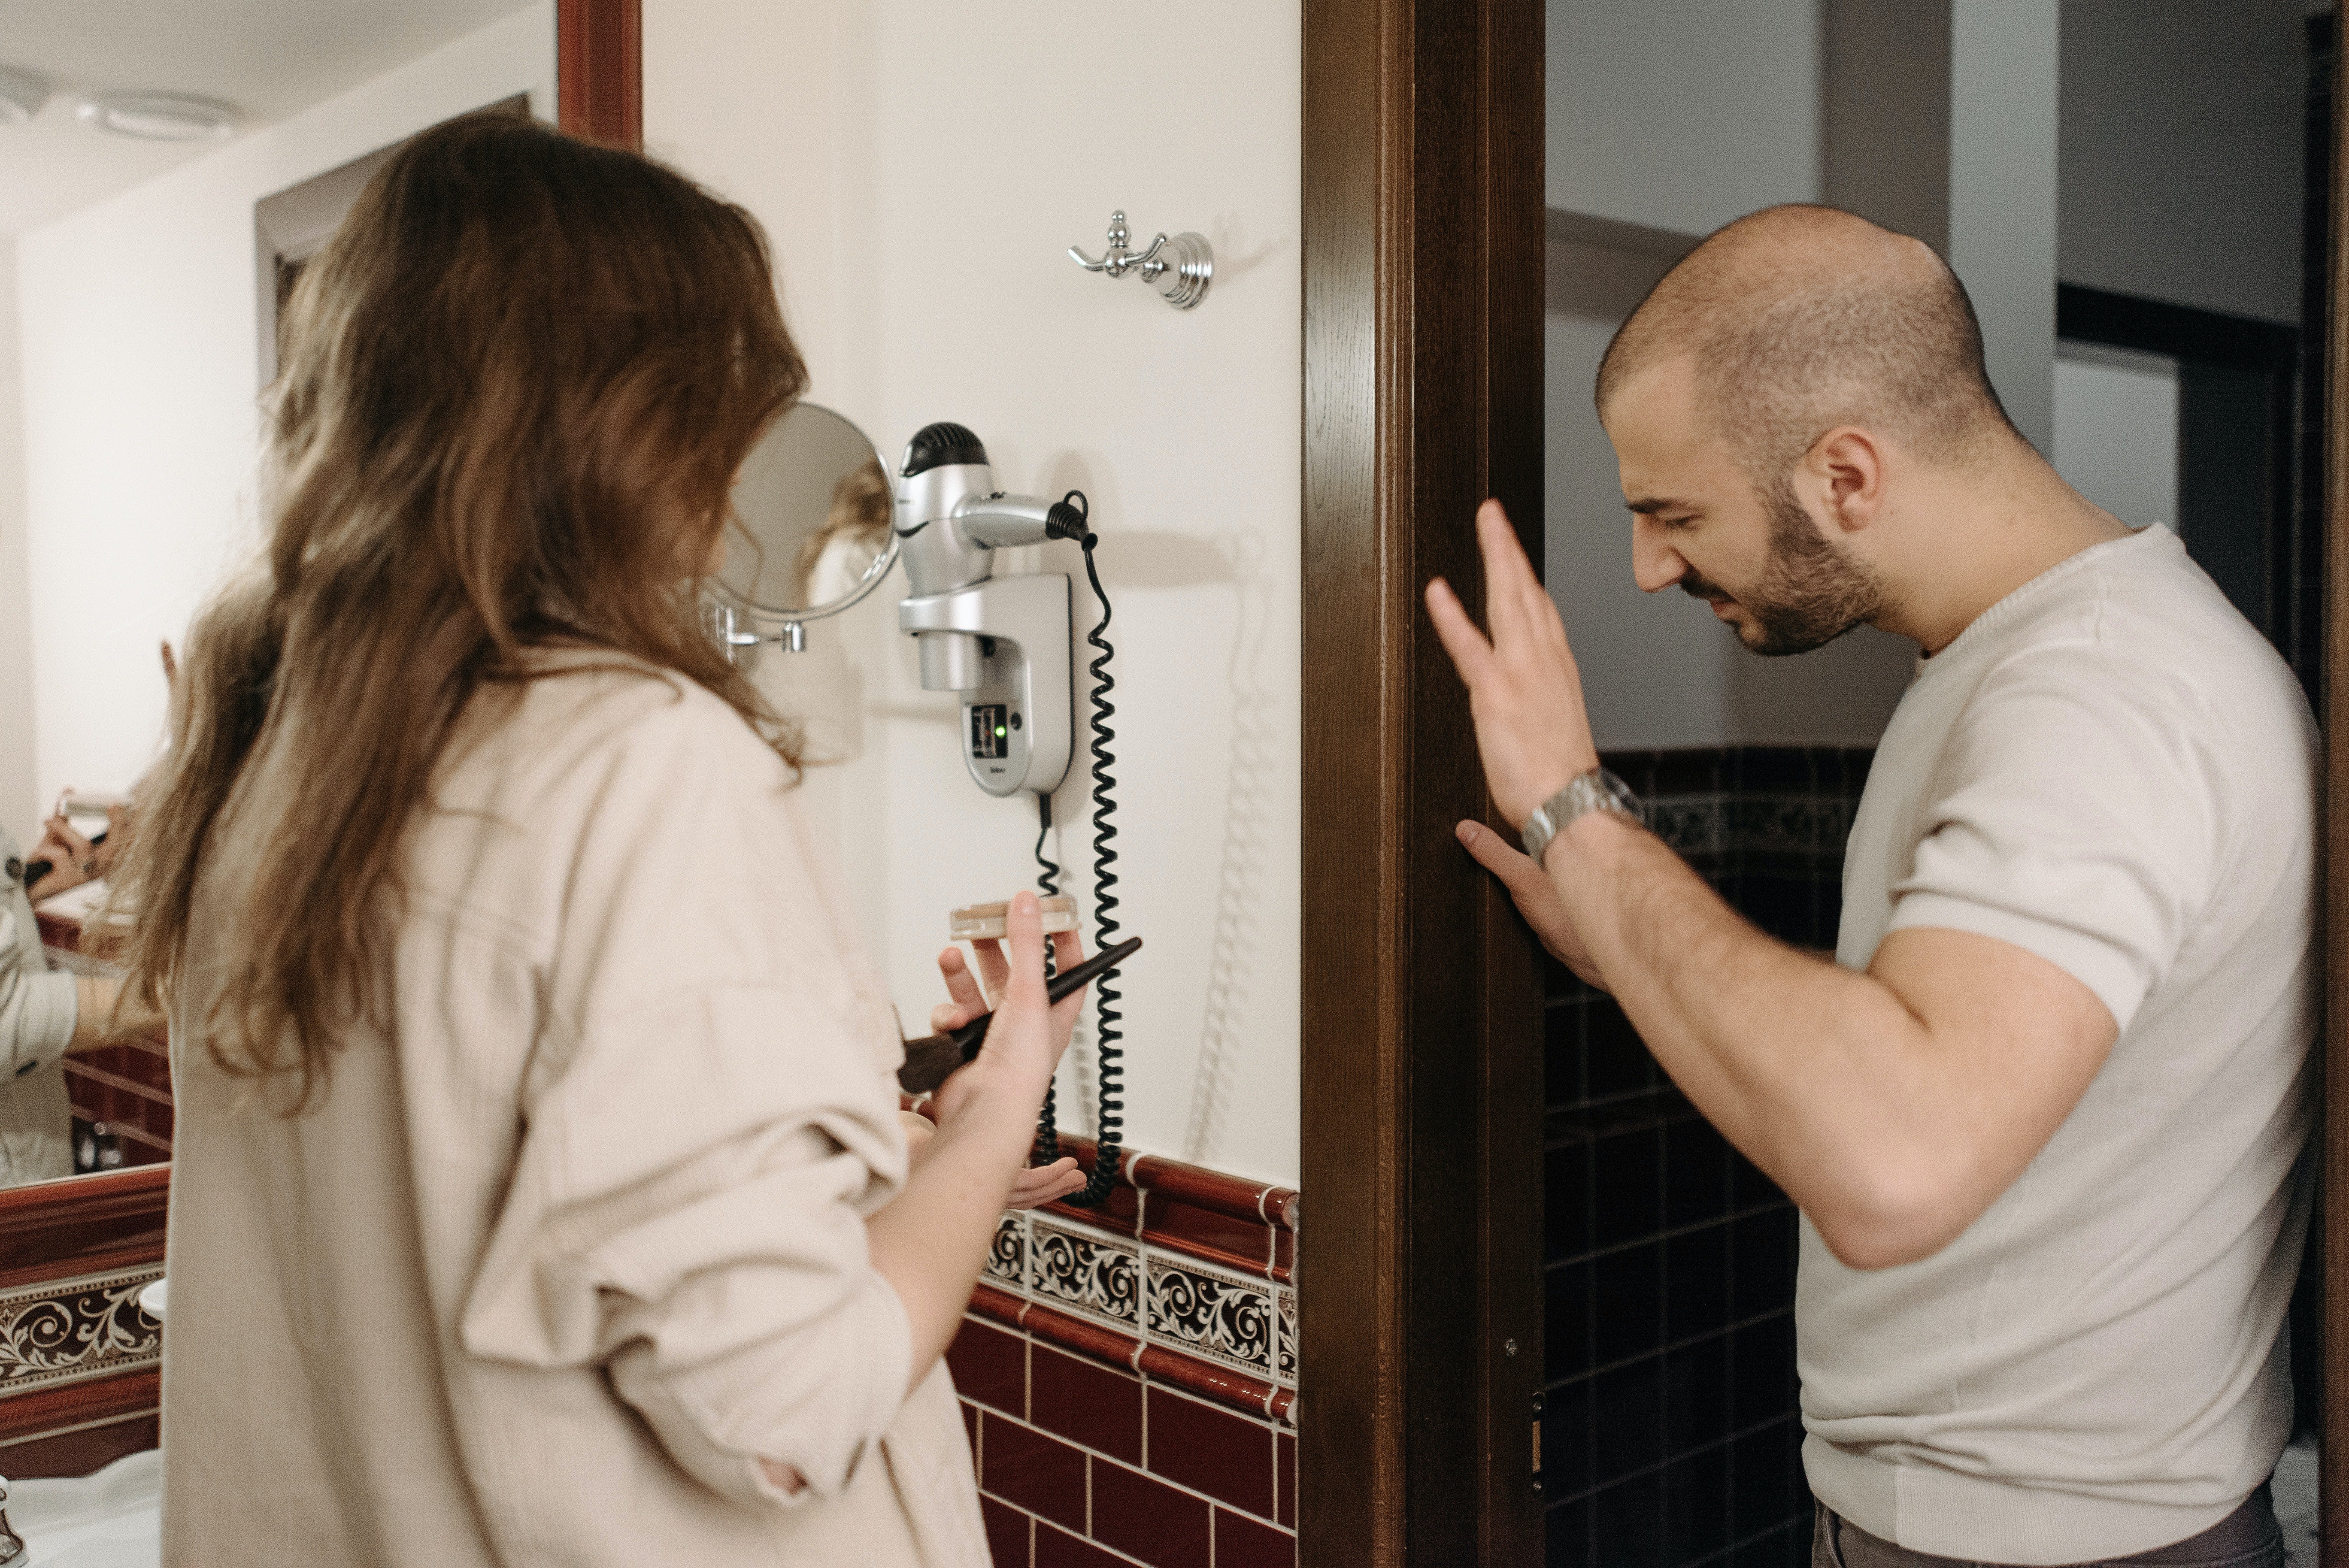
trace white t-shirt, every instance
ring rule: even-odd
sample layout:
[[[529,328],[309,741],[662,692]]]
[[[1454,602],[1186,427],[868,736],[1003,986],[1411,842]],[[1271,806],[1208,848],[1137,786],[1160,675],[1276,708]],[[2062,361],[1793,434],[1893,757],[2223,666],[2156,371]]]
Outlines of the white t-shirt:
[[[2117,1043],[2078,1104],[2013,1184],[1953,1243],[1921,1262],[1866,1273],[1839,1264],[1804,1222],[1796,1308],[1808,1480],[1824,1502],[1865,1530],[1925,1553],[2018,1564],[2067,1563],[2156,1549],[2220,1522],[2270,1474],[2292,1424],[2284,1317],[2306,1227],[2313,1176],[2301,1161],[2315,1115],[2315,731],[2290,670],[2162,527],[2076,554],[1994,605],[1920,670],[1881,741],[1848,843],[1837,961],[1864,970],[1888,931],[1925,926],[1988,934],[2047,958],[2095,993],[2120,1026]]]

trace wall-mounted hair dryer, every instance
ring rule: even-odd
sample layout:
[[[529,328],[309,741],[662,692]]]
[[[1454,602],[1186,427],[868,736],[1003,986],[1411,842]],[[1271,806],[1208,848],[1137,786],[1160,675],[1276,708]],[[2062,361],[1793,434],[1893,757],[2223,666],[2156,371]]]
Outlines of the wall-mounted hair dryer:
[[[1088,531],[1084,511],[1071,502],[997,491],[984,446],[973,431],[943,421],[924,428],[910,440],[898,475],[894,525],[912,592],[899,605],[900,629],[918,638],[922,686],[961,694],[963,757],[973,779],[989,794],[1051,793],[1068,772],[1071,749],[1070,578],[1059,573],[995,578],[994,551],[1056,539],[1084,541]]]
[[[1088,666],[1095,940],[1105,954],[1120,952],[1115,859],[1111,601],[1099,574],[1086,498],[1073,490],[1058,500],[997,491],[984,445],[967,427],[933,423],[915,435],[893,480],[863,433],[835,412],[803,404],[776,422],[737,479],[735,508],[755,546],[730,557],[705,607],[710,634],[738,660],[769,645],[803,653],[808,623],[839,615],[874,592],[902,556],[912,593],[899,603],[899,628],[918,640],[922,686],[959,694],[961,748],[968,773],[990,796],[1037,795],[1040,891],[1058,895],[1061,867],[1044,852],[1052,830],[1052,794],[1066,779],[1072,755],[1072,583],[1062,573],[995,576],[995,551],[1061,539],[1079,543],[1101,616],[1084,638],[1097,655]],[[1123,1128],[1121,995],[1113,984],[1122,955],[1096,963],[1098,1160],[1085,1188],[1065,1201],[1081,1208],[1102,1202],[1116,1179]],[[1047,1089],[1036,1151],[1047,1162],[1058,1155],[1054,1097]]]

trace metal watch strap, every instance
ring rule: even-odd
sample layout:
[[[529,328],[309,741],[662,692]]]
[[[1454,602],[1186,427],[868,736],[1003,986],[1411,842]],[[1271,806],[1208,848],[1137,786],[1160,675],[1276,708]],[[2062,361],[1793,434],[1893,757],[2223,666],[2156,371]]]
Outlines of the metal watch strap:
[[[1578,776],[1532,811],[1521,830],[1525,851],[1538,865],[1553,839],[1575,820],[1592,810],[1609,810],[1643,824],[1646,815],[1642,804],[1620,778],[1599,767]]]

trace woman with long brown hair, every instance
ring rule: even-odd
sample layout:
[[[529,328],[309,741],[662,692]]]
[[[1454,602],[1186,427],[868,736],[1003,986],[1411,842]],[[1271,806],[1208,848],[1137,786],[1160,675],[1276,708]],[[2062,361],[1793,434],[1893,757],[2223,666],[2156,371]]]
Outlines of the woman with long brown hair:
[[[936,1098],[937,1132],[912,1164],[895,1102],[893,1016],[792,797],[792,736],[698,628],[696,592],[721,557],[731,482],[747,451],[804,384],[753,221],[651,161],[486,117],[425,133],[392,159],[295,289],[271,433],[273,487],[265,567],[212,603],[191,637],[169,764],[122,873],[137,920],[134,983],[170,1008],[178,1109],[167,1270],[174,1286],[164,1375],[166,1561],[276,1565],[984,1564],[965,1436],[941,1363],[1006,1200],[1053,1196],[1071,1177],[1020,1168],[1076,1003],[1047,1009],[1033,898],[1014,901],[1009,967],[982,952],[1003,998],[985,1049]],[[985,1006],[967,972],[950,964],[950,1024]]]

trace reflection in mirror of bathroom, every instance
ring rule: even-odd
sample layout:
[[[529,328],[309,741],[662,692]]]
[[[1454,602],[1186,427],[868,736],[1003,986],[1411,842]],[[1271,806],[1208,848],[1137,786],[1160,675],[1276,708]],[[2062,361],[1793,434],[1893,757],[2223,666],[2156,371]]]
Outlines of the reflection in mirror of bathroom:
[[[1878,738],[1915,668],[1916,645],[1865,628],[1801,658],[1753,658],[1694,601],[1638,591],[1614,453],[1591,407],[1599,356],[1648,289],[1706,232],[1774,202],[1829,201],[1926,238],[1952,261],[1980,313],[1993,381],[2016,425],[2078,490],[2131,526],[2162,521],[2303,677],[2315,672],[2318,494],[2313,444],[2291,428],[2302,355],[2322,341],[2323,235],[2302,236],[2302,153],[2330,138],[2333,6],[2282,0],[2214,8],[2184,0],[2038,0],[2002,7],[1899,6],[1875,0],[1744,0],[1733,5],[1550,0],[1547,9],[1546,576],[1572,634],[1596,737],[1608,762],[1661,810],[1651,817],[1725,898],[1767,932],[1807,949],[1836,945],[1844,843]],[[1614,1003],[1557,970],[1549,999],[1545,1496],[1552,1564],[1807,1563],[1812,1524],[1795,1355],[1795,1214],[1777,1190],[1692,1111]],[[2313,1448],[2291,1449],[2275,1483],[2288,1538],[2306,1545]],[[2294,1354],[2315,1340],[2312,1294],[2294,1305]]]
[[[555,115],[554,0],[441,0],[373,8],[326,0],[197,0],[158,5],[102,3],[12,8],[0,37],[0,827],[11,841],[5,927],[17,949],[1,955],[0,1026],[23,1065],[25,981],[106,982],[98,926],[129,914],[108,903],[111,861],[138,832],[138,785],[160,755],[170,684],[158,645],[182,643],[190,614],[257,541],[263,384],[274,374],[277,309],[382,153],[419,129],[474,111]],[[0,1375],[0,1472],[9,1477],[11,1518],[40,1560],[124,1568],[155,1563],[161,1242],[174,1118],[168,1047],[153,1019],[0,1088],[0,1140],[13,1158],[35,1130],[62,1178],[14,1196],[0,1221],[10,1265],[10,1357]],[[29,858],[57,865],[38,910],[30,909],[20,865]],[[19,1114],[17,1085],[55,1082],[34,1130]]]
[[[719,586],[750,611],[803,621],[844,607],[842,601],[871,582],[890,544],[892,487],[874,445],[851,421],[826,407],[802,402],[773,423],[744,464],[732,492],[740,531],[730,534],[730,551]]]

